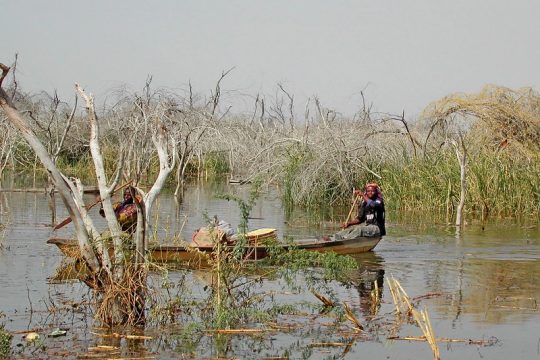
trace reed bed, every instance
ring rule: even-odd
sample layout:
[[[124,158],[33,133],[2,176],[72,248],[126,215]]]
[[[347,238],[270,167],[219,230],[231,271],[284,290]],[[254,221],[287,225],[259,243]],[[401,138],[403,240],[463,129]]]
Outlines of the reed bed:
[[[159,118],[172,133],[178,159],[175,179],[168,179],[171,185],[181,187],[188,179],[227,175],[231,178],[246,181],[261,179],[267,184],[277,185],[286,204],[291,207],[347,206],[353,188],[361,188],[370,180],[381,184],[388,209],[426,211],[454,216],[460,195],[460,166],[455,153],[455,143],[461,143],[468,154],[466,185],[466,212],[468,217],[529,216],[538,217],[540,213],[540,149],[538,145],[540,109],[540,95],[531,89],[514,90],[490,85],[477,94],[452,94],[429,105],[418,119],[411,120],[402,115],[373,113],[366,106],[350,117],[344,116],[313,98],[306,104],[303,118],[287,110],[293,100],[282,91],[272,98],[257,97],[253,112],[233,114],[223,99],[191,93],[188,97],[160,89],[152,90],[149,82],[139,93],[115,92],[113,102],[103,104],[100,116],[106,167],[111,174],[119,157],[123,157],[125,176],[143,183],[151,182],[156,176],[157,157],[145,128],[149,121],[137,111],[142,101],[147,105],[148,116]],[[19,91],[15,97],[20,110],[29,116],[37,134],[56,157],[58,165],[69,174],[85,177],[87,182],[94,182],[85,140],[89,130],[83,115],[55,95],[42,94],[25,94]],[[44,175],[33,155],[17,133],[5,124],[0,139],[0,171],[22,171]]]

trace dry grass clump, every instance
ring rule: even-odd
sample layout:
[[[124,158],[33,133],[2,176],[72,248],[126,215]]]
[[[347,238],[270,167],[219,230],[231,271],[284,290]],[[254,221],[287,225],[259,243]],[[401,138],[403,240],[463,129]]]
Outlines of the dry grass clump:
[[[147,269],[143,266],[126,266],[121,279],[110,279],[110,281],[102,286],[103,290],[97,293],[98,299],[98,307],[96,313],[96,318],[104,324],[116,324],[121,323],[127,325],[136,325],[143,324],[145,320],[145,301],[148,292],[147,275]],[[120,319],[113,319],[112,316],[122,317]]]
[[[528,158],[537,157],[540,150],[540,145],[538,141],[540,137],[540,94],[529,88],[514,90],[493,85],[487,85],[477,94],[453,94],[445,97],[429,105],[424,112],[423,117],[434,121],[431,126],[438,125],[456,116],[463,116],[470,127],[471,132],[477,140],[484,140],[494,150],[507,148],[513,153],[518,153]],[[477,119],[479,123],[474,124]]]
[[[358,331],[362,331],[365,329],[364,328],[358,319],[355,315],[350,306],[345,302],[343,302],[343,305],[345,313],[346,318],[353,324],[355,329]]]
[[[429,315],[426,309],[419,311],[413,305],[409,297],[399,282],[399,281],[393,278],[387,280],[388,284],[396,309],[396,313],[400,316],[405,314],[412,315],[416,323],[422,331],[426,340],[429,344],[433,352],[435,360],[440,359],[439,349],[437,343],[429,317]]]

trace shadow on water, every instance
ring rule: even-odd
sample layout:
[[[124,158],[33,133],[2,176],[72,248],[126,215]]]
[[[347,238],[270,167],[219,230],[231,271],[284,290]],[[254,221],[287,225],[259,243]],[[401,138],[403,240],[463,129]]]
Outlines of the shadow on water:
[[[329,283],[340,305],[346,301],[365,328],[363,333],[353,333],[347,321],[337,322],[337,312],[320,313],[320,304],[313,294],[284,291],[278,279],[264,280],[262,291],[270,293],[283,304],[303,304],[302,312],[280,315],[273,323],[245,324],[254,328],[265,328],[265,332],[253,334],[217,334],[198,328],[190,313],[181,313],[183,321],[166,325],[148,325],[143,334],[135,329],[109,331],[94,327],[92,300],[86,287],[72,280],[80,270],[65,262],[56,248],[44,243],[51,235],[69,237],[74,233],[69,226],[56,233],[51,232],[49,210],[46,195],[35,193],[0,193],[0,222],[6,226],[0,249],[0,317],[0,323],[15,334],[13,344],[27,355],[36,349],[35,356],[97,357],[100,352],[110,358],[133,357],[169,358],[182,356],[200,358],[221,356],[247,358],[308,358],[312,359],[369,357],[376,358],[432,358],[429,346],[420,342],[400,342],[387,340],[394,308],[385,277],[392,276],[399,280],[409,295],[421,307],[428,308],[437,338],[484,339],[494,337],[500,340],[499,345],[491,347],[472,346],[463,343],[440,345],[443,359],[482,358],[537,358],[540,329],[540,281],[540,231],[534,222],[505,219],[483,224],[472,221],[457,238],[455,228],[442,221],[434,221],[412,214],[410,219],[389,214],[388,234],[373,252],[355,255],[358,268],[347,283]],[[178,212],[171,194],[164,194],[157,205],[160,225],[156,229],[162,238],[171,238],[176,233],[187,239],[195,229],[203,225],[203,212],[225,219],[236,228],[240,216],[235,204],[213,198],[216,192],[246,193],[250,187],[226,184],[215,184],[208,186],[189,186]],[[271,227],[277,229],[279,236],[302,237],[333,233],[335,220],[328,227],[302,213],[285,215],[275,189],[264,192],[251,215],[250,228]],[[167,280],[174,287],[161,287],[161,291],[179,291],[180,283],[189,285],[190,295],[199,300],[203,299],[208,272],[174,268],[170,270]],[[22,339],[30,331],[38,331],[47,351]],[[421,335],[419,329],[406,323],[401,329],[401,335]],[[68,329],[67,336],[55,338],[46,336],[56,328]],[[127,338],[117,334],[144,335],[150,338]],[[67,215],[59,204],[58,219]],[[161,284],[164,280],[156,275],[155,282]],[[96,215],[96,224],[102,220]]]

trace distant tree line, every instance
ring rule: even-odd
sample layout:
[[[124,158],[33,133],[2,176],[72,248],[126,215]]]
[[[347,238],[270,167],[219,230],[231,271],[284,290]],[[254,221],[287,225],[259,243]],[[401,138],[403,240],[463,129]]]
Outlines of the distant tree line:
[[[304,104],[296,104],[294,96],[278,83],[274,97],[254,94],[252,112],[236,114],[223,98],[222,84],[229,72],[224,71],[213,89],[208,95],[195,93],[191,87],[183,94],[152,88],[151,77],[140,92],[116,91],[96,110],[101,126],[100,140],[107,172],[112,175],[120,158],[124,163],[122,176],[138,183],[151,183],[157,175],[158,155],[152,143],[148,124],[157,119],[166,128],[175,147],[176,164],[168,183],[180,198],[187,179],[221,175],[246,181],[261,177],[267,184],[279,185],[285,203],[291,206],[312,207],[342,205],[348,201],[353,187],[360,188],[368,181],[380,182],[390,210],[428,210],[445,216],[461,225],[463,213],[486,219],[490,216],[538,216],[540,208],[540,167],[539,163],[540,95],[534,90],[487,86],[478,94],[452,94],[428,105],[417,119],[409,119],[403,114],[374,113],[363,96],[357,113],[348,117],[325,105],[315,95]],[[14,102],[60,168],[67,174],[83,177],[89,184],[96,181],[87,140],[90,132],[88,121],[76,102],[74,106],[58,98],[57,94],[29,94],[22,92],[14,81],[5,88],[12,95]],[[0,171],[39,173],[42,169],[33,152],[7,121],[2,121],[0,136]],[[296,110],[300,106],[305,110],[300,117]]]

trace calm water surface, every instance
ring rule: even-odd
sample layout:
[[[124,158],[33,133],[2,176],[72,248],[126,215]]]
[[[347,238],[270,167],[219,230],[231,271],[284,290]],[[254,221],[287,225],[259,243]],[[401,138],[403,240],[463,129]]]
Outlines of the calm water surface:
[[[431,223],[423,224],[422,217],[396,222],[389,213],[388,234],[372,253],[355,256],[359,266],[355,287],[332,284],[340,300],[351,304],[354,312],[368,330],[364,335],[353,337],[325,332],[324,318],[316,329],[306,325],[304,329],[291,332],[277,332],[257,337],[235,336],[227,338],[226,355],[231,358],[267,358],[287,355],[291,358],[323,359],[327,358],[418,359],[432,359],[432,354],[427,343],[388,339],[389,334],[384,319],[392,320],[393,303],[387,285],[387,277],[392,276],[399,280],[411,298],[425,296],[419,303],[420,308],[428,308],[436,337],[447,338],[497,341],[492,347],[458,343],[440,343],[441,359],[540,359],[540,231],[535,224],[519,224],[511,219],[490,224],[468,226],[461,236],[456,236],[453,228]],[[1,221],[6,227],[0,250],[0,317],[0,322],[13,332],[62,324],[76,337],[44,339],[49,352],[36,352],[33,356],[45,358],[63,355],[70,357],[85,353],[89,347],[112,342],[95,335],[91,313],[74,311],[66,318],[65,312],[59,313],[48,311],[55,306],[68,306],[74,301],[90,299],[88,288],[76,282],[56,284],[50,281],[63,261],[58,249],[45,243],[50,236],[71,236],[73,229],[69,226],[53,234],[50,224],[51,215],[44,194],[3,192],[1,196]],[[233,192],[246,194],[249,188],[245,186],[207,184],[203,186],[190,185],[183,204],[178,208],[171,197],[165,193],[160,199],[158,232],[162,238],[180,234],[187,239],[204,221],[203,213],[229,221],[235,228],[238,224],[239,212],[235,203],[214,199],[215,192]],[[304,214],[298,213],[287,219],[275,191],[267,190],[251,213],[250,228],[271,227],[277,229],[279,236],[299,237],[332,233],[332,230],[308,225]],[[182,353],[189,352],[185,341],[174,340],[175,328],[147,328],[154,340],[126,344],[131,353],[157,358],[181,358]],[[204,337],[195,358],[212,358],[218,355],[219,337]],[[276,293],[285,302],[294,302],[305,299],[317,303],[312,294]],[[189,275],[195,296],[205,283],[205,273],[195,271]],[[370,294],[375,280],[382,289],[382,303],[378,306],[371,301]],[[403,336],[420,336],[420,328],[405,324],[396,335]],[[350,342],[350,346],[326,347],[310,346],[316,342]],[[263,284],[268,289],[280,289],[279,279]],[[22,334],[16,334],[12,344],[23,343]],[[58,218],[63,219],[66,213],[59,203]],[[72,354],[66,355],[61,350],[68,343]],[[94,219],[102,227],[104,222],[98,216]],[[297,324],[306,320],[296,319]],[[113,344],[122,345],[117,339]]]

